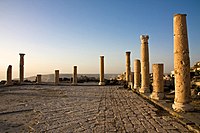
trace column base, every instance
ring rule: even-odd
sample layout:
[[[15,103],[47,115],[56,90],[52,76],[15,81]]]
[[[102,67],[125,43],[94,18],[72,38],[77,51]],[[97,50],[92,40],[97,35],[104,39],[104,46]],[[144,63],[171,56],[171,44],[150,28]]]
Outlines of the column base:
[[[139,90],[140,93],[150,93],[150,89],[147,87],[141,87]]]
[[[76,83],[72,83],[72,85],[77,86],[75,85],[79,85]]]
[[[36,84],[41,84],[41,82],[36,82]]]
[[[128,82],[128,88],[132,89],[133,87],[133,83],[132,82]]]
[[[140,86],[138,85],[134,85],[133,89],[135,90],[139,90]]]
[[[164,99],[164,93],[162,92],[152,92],[152,94],[150,96],[151,99],[160,100]]]
[[[26,82],[19,82],[20,85],[22,85]]]
[[[172,108],[175,110],[173,111],[180,112],[184,112],[193,111],[194,110],[193,106],[189,103],[180,103],[174,102],[174,105],[173,103]]]
[[[104,86],[105,84],[105,82],[99,82],[99,85]]]
[[[6,82],[5,85],[8,86],[13,85],[13,83]]]

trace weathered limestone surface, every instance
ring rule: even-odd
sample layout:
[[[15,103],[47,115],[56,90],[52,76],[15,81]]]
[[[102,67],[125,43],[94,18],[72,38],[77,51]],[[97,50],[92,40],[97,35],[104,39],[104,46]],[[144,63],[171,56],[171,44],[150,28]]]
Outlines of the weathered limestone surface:
[[[5,85],[12,85],[13,84],[12,81],[12,65],[9,65],[7,71],[7,83],[6,81]]]
[[[152,99],[161,100],[164,98],[164,89],[163,74],[164,73],[163,70],[164,72],[163,65],[164,64],[154,64],[152,65],[153,79],[153,91],[151,95],[150,96]]]
[[[150,92],[149,85],[149,57],[148,42],[149,36],[147,35],[142,35],[140,36],[141,42],[141,79],[142,77],[141,82],[141,87],[139,91],[141,93],[148,93]]]
[[[37,76],[37,84],[40,84],[42,81],[41,76],[43,75],[39,74]]]
[[[17,86],[7,87],[0,92],[1,97],[0,98],[1,103],[0,110],[0,132],[33,132],[37,133],[44,132],[60,133],[64,132],[71,133],[79,132],[88,133],[93,133],[117,132],[124,133],[128,132],[132,133],[152,133],[156,132],[167,133],[178,133],[189,132],[187,128],[186,128],[173,117],[150,104],[139,96],[131,91],[123,89],[120,89],[116,86],[51,86],[39,85],[29,86]]]
[[[19,71],[20,76],[19,74],[20,79],[20,83],[22,83],[24,80],[24,55],[26,54],[23,53],[18,54],[20,55],[20,63],[19,68],[20,66],[20,73]]]
[[[134,89],[138,90],[137,89],[139,90],[140,84],[140,77],[141,67],[140,60],[139,59],[135,59],[134,62]]]
[[[129,82],[130,80],[129,76],[131,72],[130,63],[130,56],[131,52],[129,51],[127,52],[126,53],[126,81]]]
[[[190,104],[191,91],[190,90],[190,66],[189,51],[188,42],[187,29],[186,18],[186,14],[178,14],[174,15],[174,61],[175,89],[175,97],[173,106],[172,106],[174,110],[179,112],[182,111],[188,111],[192,110],[192,108]]]
[[[72,84],[75,85],[77,85],[77,66],[74,66],[73,69],[73,80]]]
[[[59,83],[59,70],[55,70],[55,85],[58,85]]]
[[[104,78],[104,56],[100,56],[100,80],[99,85],[105,85]]]

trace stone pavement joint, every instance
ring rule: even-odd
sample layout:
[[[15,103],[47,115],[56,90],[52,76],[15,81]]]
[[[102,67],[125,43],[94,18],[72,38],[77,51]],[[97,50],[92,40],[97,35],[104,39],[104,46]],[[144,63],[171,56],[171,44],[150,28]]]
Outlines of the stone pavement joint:
[[[142,98],[132,91],[124,89],[119,89],[119,86],[57,86],[35,85],[24,85],[22,86],[14,86],[3,88],[1,88],[0,95],[0,132],[68,132],[74,132],[76,133],[81,132],[85,133],[96,132],[115,132],[119,133],[132,132],[147,132],[151,133],[156,132],[191,132],[190,130],[165,111],[159,109]],[[3,114],[3,112],[14,112],[16,113]],[[22,111],[29,109],[31,111]]]

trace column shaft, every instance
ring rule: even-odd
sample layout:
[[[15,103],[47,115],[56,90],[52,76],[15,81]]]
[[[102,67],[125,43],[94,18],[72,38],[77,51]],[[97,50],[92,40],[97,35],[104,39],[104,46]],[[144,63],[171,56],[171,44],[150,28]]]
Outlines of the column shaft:
[[[131,71],[130,68],[130,53],[132,53],[128,51],[127,53],[126,51],[126,81],[129,82],[130,80],[129,76]]]
[[[59,83],[59,70],[55,70],[55,85],[58,85]]]
[[[141,69],[140,60],[136,59],[134,61],[134,89],[138,89],[140,86],[140,75]]]
[[[128,88],[133,89],[134,79],[134,73],[132,72],[130,72],[128,86]]]
[[[190,103],[191,92],[190,87],[190,64],[189,53],[188,42],[187,29],[186,18],[186,14],[176,14],[174,17],[174,61],[175,89],[175,97],[173,106],[172,106],[175,111],[179,112],[184,111],[188,111],[192,110],[192,106],[188,103]]]
[[[73,69],[73,84],[72,82],[73,85],[77,85],[77,66],[74,66]]]
[[[41,77],[41,75],[39,73],[37,76],[37,83],[40,84],[42,82]]]
[[[26,55],[22,53],[18,54],[20,55],[20,76],[19,74],[20,78],[20,82],[21,84],[24,80],[24,55]]]
[[[142,77],[141,84],[140,93],[148,93],[150,92],[149,85],[149,57],[148,42],[149,36],[147,35],[142,35],[140,36],[141,42],[141,79]]]
[[[7,71],[7,81],[5,85],[12,85],[12,65],[9,65]]]
[[[100,80],[99,85],[105,85],[104,78],[104,56],[100,56]]]
[[[163,64],[154,64],[152,65],[153,79],[153,91],[151,95],[149,96],[153,99],[160,100],[164,98],[164,90],[163,75],[164,72],[163,68]]]

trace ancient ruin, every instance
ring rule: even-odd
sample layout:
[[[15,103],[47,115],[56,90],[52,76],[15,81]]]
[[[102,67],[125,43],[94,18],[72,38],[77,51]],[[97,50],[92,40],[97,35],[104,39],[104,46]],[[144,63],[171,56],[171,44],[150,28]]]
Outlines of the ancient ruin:
[[[74,66],[73,69],[73,80],[72,84],[75,85],[77,85],[77,66]]]
[[[58,85],[59,83],[59,70],[55,70],[55,85]]]
[[[130,72],[129,77],[128,88],[132,89],[133,88],[134,80],[134,72]]]
[[[43,75],[39,74],[37,76],[37,84],[40,84],[42,81],[41,76]]]
[[[12,65],[9,65],[7,71],[7,83],[6,81],[5,85],[12,85],[13,84],[12,81]]]
[[[190,64],[189,51],[188,42],[187,29],[186,18],[186,14],[177,14],[175,15],[174,16],[174,40],[174,65],[175,85],[175,96],[174,103],[172,106],[174,110],[178,112],[185,111],[189,111],[193,109],[191,105],[190,104],[191,98],[190,100],[191,95],[190,86]]]
[[[20,83],[22,83],[24,80],[24,55],[26,54],[23,53],[18,54],[20,55],[20,66],[19,64],[20,70],[19,69],[20,73],[19,71],[20,76],[19,74],[20,79]]]
[[[104,56],[100,56],[100,80],[99,85],[105,85],[104,78]]]
[[[141,44],[141,88],[139,90],[140,93],[148,93],[150,92],[149,85],[149,57],[148,42],[149,36],[147,35],[142,35],[140,36]]]
[[[128,51],[126,53],[126,78],[127,84],[130,80],[129,76],[131,71],[130,68],[130,53],[132,52]]]
[[[137,90],[139,90],[140,84],[140,75],[141,69],[140,60],[139,59],[135,59],[134,62],[134,87],[133,88]]]
[[[150,94],[150,98],[158,100],[160,100],[164,98],[164,91],[163,72],[164,74],[163,70],[164,72],[163,68],[163,64],[154,64],[152,65],[153,79],[153,91],[151,95]]]

